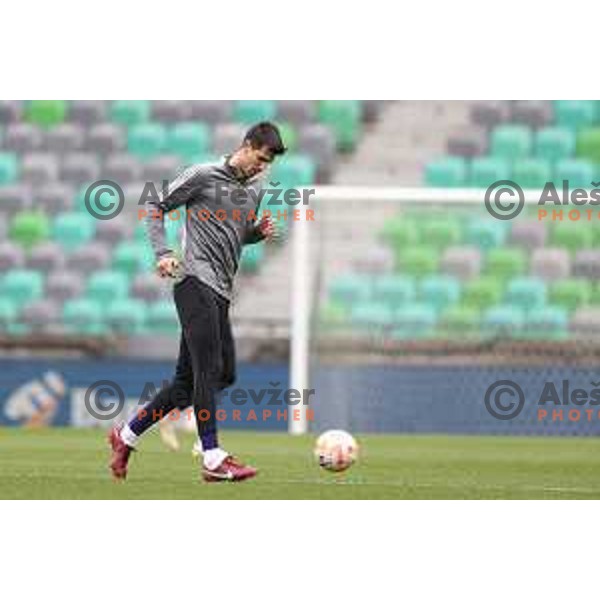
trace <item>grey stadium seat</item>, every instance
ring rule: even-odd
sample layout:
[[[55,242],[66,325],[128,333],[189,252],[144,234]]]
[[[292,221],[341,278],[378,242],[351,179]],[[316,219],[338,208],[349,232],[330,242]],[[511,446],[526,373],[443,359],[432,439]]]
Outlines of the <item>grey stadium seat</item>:
[[[545,248],[539,248],[534,250],[532,255],[530,269],[530,275],[547,281],[553,281],[569,277],[571,269],[570,259],[568,251],[560,248],[547,247]]]
[[[17,185],[5,186],[0,186],[0,213],[10,212],[14,212],[32,207],[32,192],[30,186],[21,184],[15,184]]]
[[[477,101],[472,105],[470,113],[471,121],[476,124],[487,128],[491,128],[508,121],[510,114],[510,108],[507,101]]]
[[[196,121],[202,121],[213,124],[225,123],[231,121],[233,109],[233,105],[232,101],[206,100],[195,101],[188,101],[189,119]]]
[[[79,248],[71,253],[67,258],[67,268],[71,271],[89,274],[95,271],[103,269],[107,267],[110,261],[110,250],[103,242],[92,242]]]
[[[21,181],[35,186],[44,185],[59,179],[59,166],[57,157],[50,153],[36,153],[24,155],[21,166]]]
[[[74,204],[75,190],[73,186],[59,182],[53,182],[41,187],[36,190],[34,198],[34,205],[44,209],[48,213],[53,214],[70,210]]]
[[[571,320],[570,327],[571,332],[578,338],[597,338],[600,334],[600,309],[596,308],[579,308],[576,311]]]
[[[84,139],[84,132],[82,126],[74,123],[63,123],[52,128],[45,132],[43,145],[46,150],[60,154],[77,151],[82,148]]]
[[[310,124],[316,121],[317,113],[317,109],[316,102],[311,100],[279,100],[277,103],[278,115],[281,120],[289,122],[298,125]]]
[[[108,156],[102,168],[102,177],[114,181],[122,187],[127,184],[140,179],[143,172],[143,167],[139,160],[134,155],[123,153]]]
[[[131,295],[136,298],[143,300],[147,302],[152,302],[164,298],[167,292],[167,288],[154,273],[143,273],[136,276],[131,289]]]
[[[50,298],[63,302],[66,300],[80,296],[84,289],[84,281],[82,276],[76,273],[71,273],[61,270],[50,273],[46,281],[46,295]]]
[[[166,155],[153,158],[144,165],[143,172],[144,181],[158,183],[164,180],[173,181],[176,177],[179,171],[182,166],[181,161],[178,157]]]
[[[117,243],[130,237],[131,229],[131,225],[127,223],[125,219],[115,218],[114,219],[104,220],[99,220],[97,224],[96,233],[96,240],[107,243],[111,245],[116,245]]]
[[[299,131],[298,140],[298,148],[300,152],[307,154],[313,158],[316,162],[318,167],[317,178],[318,182],[326,180],[330,177],[335,160],[336,154],[336,141],[333,133],[327,126],[317,124],[302,127]]]
[[[13,123],[6,126],[4,134],[4,148],[10,151],[20,153],[34,152],[39,150],[42,146],[43,136],[42,130],[36,126],[28,123]]]
[[[47,272],[59,271],[64,268],[65,262],[65,255],[62,246],[56,242],[49,241],[36,245],[31,251],[26,260],[27,268]]]
[[[86,153],[71,153],[64,156],[61,166],[61,179],[78,186],[98,180],[100,169],[98,159],[95,155]]]
[[[178,122],[190,120],[191,110],[189,101],[177,100],[158,100],[152,102],[152,116],[153,120],[157,121],[177,123]]]
[[[471,158],[485,154],[487,150],[487,137],[485,133],[477,128],[472,127],[464,130],[454,132],[448,137],[447,146],[448,153],[453,156],[459,156],[467,158]]]
[[[0,243],[0,274],[4,273],[9,270],[16,268],[22,268],[24,265],[24,253],[21,247],[9,241],[4,241]]]
[[[512,101],[510,106],[511,116],[511,120],[516,123],[527,125],[533,128],[540,128],[552,122],[553,118],[552,104],[548,101],[526,100]]]
[[[573,263],[573,275],[576,277],[580,277],[596,279],[600,279],[600,250],[581,250],[576,253]]]
[[[355,270],[360,273],[377,273],[379,274],[389,272],[394,269],[394,254],[391,248],[384,246],[372,246],[358,257],[354,264]]]
[[[386,101],[382,100],[367,100],[363,101],[364,113],[364,120],[367,122],[374,122],[382,111]]]
[[[69,110],[69,120],[84,125],[90,125],[106,121],[108,110],[108,105],[107,101],[101,100],[75,100],[71,102]]]
[[[22,116],[23,108],[22,101],[10,100],[0,100],[0,123],[12,123],[19,122]]]
[[[475,278],[480,274],[482,263],[481,253],[478,248],[467,246],[457,246],[448,248],[444,251],[441,262],[441,272],[447,275],[453,276],[463,281]]]
[[[43,299],[32,302],[26,305],[23,310],[20,317],[21,322],[27,324],[34,330],[46,330],[52,327],[59,321],[60,313],[58,302],[47,299]]]
[[[88,132],[85,142],[85,148],[89,151],[94,153],[103,155],[120,152],[125,148],[125,135],[123,130],[119,125],[108,123],[102,123],[91,127]]]
[[[229,124],[217,126],[214,131],[213,142],[213,153],[219,156],[233,152],[241,143],[246,130],[244,126],[237,124],[229,123]]]
[[[527,249],[532,250],[539,247],[543,247],[545,244],[547,233],[546,227],[544,223],[533,221],[518,221],[513,224],[511,231],[511,239],[513,243],[524,247]]]

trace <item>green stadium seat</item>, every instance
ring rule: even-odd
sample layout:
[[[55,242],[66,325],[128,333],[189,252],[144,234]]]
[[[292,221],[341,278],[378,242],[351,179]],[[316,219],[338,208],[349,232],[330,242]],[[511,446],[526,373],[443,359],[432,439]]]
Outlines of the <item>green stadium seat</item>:
[[[362,119],[362,105],[360,101],[338,100],[323,100],[319,102],[318,116],[319,121],[331,127],[335,135],[337,148],[342,152],[353,150],[360,135]]]
[[[586,100],[556,100],[554,104],[555,119],[558,125],[569,127],[574,129],[593,124],[596,116],[595,113],[596,111],[594,101]]]
[[[9,334],[13,334],[17,333],[18,327],[19,307],[22,305],[8,299],[9,298],[0,297],[0,331]],[[0,278],[0,290],[2,290],[2,281]]]
[[[330,285],[330,300],[343,306],[347,306],[370,300],[372,296],[373,286],[372,278],[351,273],[337,276]]]
[[[52,225],[52,238],[57,242],[63,246],[66,251],[72,251],[92,240],[95,235],[96,223],[94,219],[87,213],[62,213],[57,215]]]
[[[94,300],[87,298],[68,300],[63,307],[63,321],[67,330],[72,333],[82,335],[100,335],[108,333],[107,329],[103,322],[103,316],[100,303]]]
[[[110,113],[111,120],[124,125],[129,126],[146,122],[150,120],[151,112],[151,103],[147,100],[118,100],[112,102]]]
[[[45,127],[49,127],[60,124],[65,120],[67,113],[67,103],[63,100],[33,100],[29,102],[26,113],[26,120],[32,123]]]
[[[465,242],[470,245],[476,246],[480,249],[485,251],[503,245],[508,235],[508,227],[506,222],[499,221],[490,216],[482,218],[472,218],[467,225],[465,235]]]
[[[17,181],[19,174],[18,162],[15,154],[7,152],[0,152],[0,185],[7,185]]]
[[[129,290],[129,280],[126,274],[116,271],[105,270],[92,273],[87,283],[86,295],[91,299],[100,302],[102,306],[108,305],[111,301],[119,299],[127,298]]]
[[[521,337],[522,331],[526,321],[523,311],[511,305],[499,305],[490,308],[484,312],[482,326],[483,332],[489,335],[497,335],[515,338]]]
[[[598,164],[600,163],[600,127],[594,128],[586,128],[579,131],[577,138],[576,154],[578,158],[586,160]]]
[[[593,285],[590,301],[592,305],[600,305],[600,282]]]
[[[278,127],[285,146],[288,152],[292,153],[296,152],[298,145],[298,135],[296,130],[294,126],[290,123],[278,123]]]
[[[250,244],[243,247],[240,263],[240,268],[243,273],[257,273],[264,258],[264,246],[259,243],[255,244]]]
[[[414,303],[400,308],[396,311],[393,328],[391,334],[393,338],[403,340],[408,340],[429,338],[433,335],[437,321],[435,310],[428,306],[422,304]]]
[[[427,244],[439,250],[444,250],[446,247],[460,244],[462,240],[462,227],[460,221],[449,217],[443,219],[433,218],[427,218],[421,221],[417,221],[419,232],[419,238],[427,242]]]
[[[420,297],[423,303],[435,309],[438,313],[457,303],[460,297],[461,286],[459,282],[452,277],[435,275],[428,277],[421,282],[420,289]]]
[[[437,187],[460,187],[465,185],[467,177],[467,168],[465,159],[458,157],[444,157],[428,163],[426,167],[425,176],[425,181],[428,186]]]
[[[399,275],[382,275],[374,278],[373,291],[373,300],[384,304],[393,309],[413,301],[416,297],[416,291],[415,284],[412,278]]]
[[[551,283],[549,291],[549,303],[565,309],[570,313],[574,312],[578,308],[585,305],[590,304],[592,296],[592,285],[590,281],[577,279],[566,279]]]
[[[563,127],[549,127],[538,130],[535,139],[535,155],[539,158],[546,160],[551,163],[572,157],[574,154],[576,146],[576,138],[574,133],[570,129]]]
[[[320,323],[326,326],[330,325],[335,326],[340,325],[347,321],[349,314],[347,309],[343,304],[329,300],[321,305],[319,312],[319,319]]]
[[[572,253],[582,249],[592,248],[593,242],[593,237],[594,233],[590,223],[584,222],[570,222],[554,222],[551,231],[551,244],[568,250]],[[559,209],[562,207],[555,207]]]
[[[146,242],[122,241],[114,250],[112,264],[112,268],[117,271],[132,275],[152,268],[154,261],[151,250]]]
[[[549,163],[542,159],[536,158],[530,158],[521,160],[515,163],[513,170],[512,180],[525,189],[543,189],[547,182],[552,180],[552,172]]]
[[[146,328],[147,332],[153,334],[177,334],[181,330],[175,305],[172,301],[161,300],[150,304],[147,309]]]
[[[473,280],[466,283],[463,288],[461,305],[465,308],[478,311],[482,311],[492,306],[497,304],[501,301],[503,289],[502,282],[496,279],[487,277]]]
[[[491,156],[474,158],[471,163],[469,186],[476,188],[486,188],[497,181],[505,180],[509,180],[512,175],[510,164],[504,159]]]
[[[275,101],[269,100],[240,100],[235,103],[233,117],[234,121],[243,124],[252,125],[260,121],[271,120],[275,119],[277,112],[277,105]]]
[[[423,245],[401,249],[397,254],[397,260],[400,270],[404,274],[416,277],[423,277],[437,272],[439,261],[439,253],[434,249],[428,246]]]
[[[360,329],[369,330],[373,328],[383,328],[391,326],[394,320],[393,315],[393,311],[391,307],[384,303],[372,301],[370,302],[367,301],[356,304],[352,309],[350,314],[352,325]]]
[[[39,243],[47,239],[50,234],[50,224],[47,217],[43,212],[31,211],[21,211],[15,216],[10,225],[9,236],[12,240],[27,250],[29,250]]]
[[[316,176],[316,166],[314,161],[310,156],[302,154],[291,154],[283,157],[275,162],[269,181],[280,182],[282,188],[286,188],[304,186],[308,186],[315,182]]]
[[[527,157],[531,154],[533,143],[531,130],[528,127],[519,125],[502,125],[494,129],[491,135],[491,155],[500,158],[510,161],[515,161]]]
[[[211,144],[210,131],[207,125],[200,123],[180,123],[173,126],[168,135],[167,144],[167,149],[169,153],[175,154],[186,160],[190,160],[200,155],[209,153]]]
[[[116,333],[131,335],[140,334],[144,332],[144,328],[146,316],[146,306],[143,300],[127,298],[115,299],[110,303],[104,313],[104,321],[107,327]]]
[[[556,166],[553,180],[556,184],[559,191],[562,185],[562,180],[568,180],[570,189],[581,188],[591,188],[591,182],[595,180],[595,170],[593,164],[586,160],[570,159],[566,159],[558,162]]]
[[[538,279],[525,277],[511,280],[508,284],[505,300],[506,303],[515,306],[528,314],[532,311],[537,311],[544,307],[546,300],[546,287],[544,282]]]
[[[394,216],[387,219],[379,235],[381,240],[400,250],[408,246],[416,245],[419,241],[419,231],[416,222],[403,216]]]
[[[164,152],[167,144],[167,133],[166,129],[163,125],[156,123],[140,123],[130,127],[128,131],[128,151],[133,154],[143,159],[150,159]]]
[[[42,298],[43,293],[44,283],[41,272],[24,269],[13,269],[7,273],[1,281],[0,288],[1,292],[0,296],[19,307],[22,307],[25,303]]]
[[[457,336],[461,337],[475,334],[479,332],[481,323],[481,318],[479,310],[460,304],[448,308],[442,315],[440,321],[440,331],[452,337]]]
[[[528,315],[525,325],[524,336],[530,339],[549,340],[560,340],[567,339],[569,334],[568,330],[569,320],[568,311],[563,308],[554,306],[545,306]]]
[[[487,259],[485,269],[485,275],[502,279],[506,279],[520,275],[524,275],[527,269],[527,260],[525,252],[522,249],[506,247],[508,248],[496,248],[489,251],[487,255]]]

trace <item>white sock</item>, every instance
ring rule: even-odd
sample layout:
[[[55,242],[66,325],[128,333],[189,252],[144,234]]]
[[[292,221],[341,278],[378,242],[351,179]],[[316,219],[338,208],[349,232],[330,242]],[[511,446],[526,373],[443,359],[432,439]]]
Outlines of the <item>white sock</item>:
[[[229,454],[220,448],[213,448],[215,449],[205,450],[204,455],[203,462],[205,467],[210,470],[213,470],[219,467],[219,466],[228,455]]]
[[[201,455],[203,454],[203,449],[202,442],[200,438],[197,438],[196,442],[194,443],[193,450],[194,451]]]
[[[139,436],[134,433],[126,423],[121,430],[120,435],[122,441],[126,444],[132,448],[136,446],[139,440]]]

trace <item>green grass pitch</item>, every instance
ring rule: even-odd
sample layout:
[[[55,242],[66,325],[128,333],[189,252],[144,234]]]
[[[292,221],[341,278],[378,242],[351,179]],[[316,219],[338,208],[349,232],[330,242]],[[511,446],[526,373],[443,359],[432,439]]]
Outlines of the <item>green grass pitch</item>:
[[[565,438],[410,436],[357,435],[362,454],[359,462],[343,475],[321,471],[312,456],[313,436],[292,437],[282,434],[222,432],[223,445],[260,469],[259,477],[248,482],[208,484],[199,481],[197,464],[191,456],[192,435],[184,438],[182,451],[175,453],[166,450],[154,431],[147,436],[132,459],[129,479],[124,483],[112,483],[107,467],[108,452],[103,431],[52,428],[38,431],[0,427],[0,499],[417,499],[577,499],[600,498],[600,438]]]

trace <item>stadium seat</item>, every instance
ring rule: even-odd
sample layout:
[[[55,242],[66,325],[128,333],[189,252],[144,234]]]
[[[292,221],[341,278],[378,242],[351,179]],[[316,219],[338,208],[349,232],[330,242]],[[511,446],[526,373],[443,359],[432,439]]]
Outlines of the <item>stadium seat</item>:
[[[357,273],[372,274],[385,274],[393,271],[395,261],[394,257],[394,253],[389,247],[385,246],[373,245],[360,254],[353,262],[354,268]]]
[[[309,100],[278,100],[277,105],[278,116],[282,121],[292,123],[296,125],[308,124],[315,121],[317,116],[317,107],[316,102]]]
[[[15,269],[7,273],[1,281],[0,286],[2,297],[20,306],[27,302],[41,298],[43,293],[43,277],[39,272],[25,269]]]
[[[482,328],[483,332],[489,335],[516,338],[520,337],[521,333],[526,321],[523,312],[517,308],[511,305],[500,305],[489,308],[483,313]]]
[[[112,121],[128,126],[135,125],[140,123],[144,123],[150,120],[151,108],[150,102],[145,100],[118,100],[112,102],[110,109],[110,116]]]
[[[43,212],[28,212],[24,211],[17,214],[11,222],[9,230],[9,237],[15,242],[22,246],[24,249],[29,250],[37,244],[47,239],[50,232],[50,225],[47,218]]]
[[[154,261],[150,250],[147,245],[141,242],[136,242],[122,241],[115,249],[113,256],[112,268],[132,276],[146,269],[150,268]]]
[[[94,240],[74,250],[67,257],[66,261],[68,269],[73,272],[92,273],[108,266],[110,259],[110,248],[103,243]]]
[[[131,286],[131,297],[143,300],[148,303],[158,301],[162,299],[166,292],[166,286],[157,277],[155,273],[139,273],[134,279]]]
[[[143,333],[146,316],[146,307],[144,302],[138,299],[124,298],[114,300],[108,304],[104,314],[104,320],[106,324],[113,332],[123,334],[131,335]]]
[[[189,101],[189,119],[192,121],[204,122],[212,124],[218,124],[232,121],[233,105],[233,101],[213,100],[202,100],[200,101]]]
[[[0,100],[0,123],[12,123],[21,121],[23,112],[23,105],[22,101],[12,100]]]
[[[5,223],[7,218],[20,211],[30,208],[32,204],[32,191],[30,187],[20,184],[13,184],[9,185],[0,185],[0,214],[4,214]]]
[[[448,138],[446,147],[449,155],[467,158],[472,158],[483,155],[487,150],[487,137],[486,132],[470,127],[456,131],[450,134]]]
[[[566,250],[558,248],[538,248],[533,251],[531,262],[530,272],[531,276],[547,281],[552,281],[566,278],[570,275],[571,267],[569,254]]]
[[[52,238],[59,243],[68,252],[75,250],[82,245],[87,243],[94,237],[96,221],[90,215],[81,213],[70,212],[58,214],[54,220],[52,227]]]
[[[595,170],[593,165],[589,161],[576,159],[565,159],[558,162],[556,166],[553,180],[560,192],[563,180],[567,180],[571,190],[578,188],[591,188],[591,182],[595,180]],[[561,207],[548,204],[547,207],[559,209]]]
[[[20,322],[27,326],[27,329],[31,331],[49,331],[56,327],[60,320],[61,315],[61,311],[57,302],[47,299],[40,299],[28,303],[24,306],[19,319]]]
[[[532,136],[531,132],[527,127],[520,125],[501,125],[492,132],[490,144],[491,155],[500,158],[510,161],[513,161],[528,157],[531,153],[532,149]]]
[[[419,233],[415,220],[399,215],[387,218],[379,235],[380,239],[386,242],[396,249],[400,250],[408,246],[417,244],[419,241]]]
[[[62,269],[49,274],[46,281],[46,295],[50,298],[63,302],[80,296],[84,289],[84,282],[83,278],[80,274],[64,272]]]
[[[397,254],[397,259],[400,271],[404,274],[416,277],[423,277],[435,273],[438,269],[439,255],[436,250],[428,246],[416,246],[400,250]]]
[[[107,157],[103,167],[103,177],[109,180],[117,183],[121,187],[135,181],[139,181],[143,172],[139,157],[126,153],[118,153]],[[82,201],[79,206],[84,206]]]
[[[419,228],[419,238],[424,241],[429,245],[439,250],[442,250],[449,246],[458,246],[462,241],[462,228],[460,220],[449,217],[441,219],[436,217],[432,217],[421,221],[416,221]]]
[[[461,289],[460,283],[454,278],[436,275],[428,277],[421,282],[419,294],[422,302],[433,309],[438,313],[457,303],[460,297]]]
[[[496,248],[489,251],[487,258],[486,266],[484,271],[487,276],[496,277],[500,279],[505,279],[525,274],[527,269],[526,253],[522,250],[517,248]]]
[[[298,134],[298,152],[311,156],[317,167],[317,183],[326,180],[330,177],[334,165],[336,154],[336,144],[334,135],[329,128],[321,124],[314,124],[300,127]]]
[[[278,126],[281,137],[289,155],[289,153],[293,153],[297,151],[298,139],[298,134],[296,128],[291,123],[283,122],[278,124]]]
[[[460,157],[444,157],[428,163],[425,172],[425,184],[434,187],[459,187],[464,186],[467,178],[467,168],[465,160]]]
[[[561,160],[571,158],[575,152],[576,142],[575,134],[569,129],[564,127],[548,127],[538,131],[535,137],[535,155],[539,158],[546,160],[551,163],[554,163]]]
[[[581,277],[589,279],[600,279],[600,250],[578,250],[575,255],[572,267],[574,277]]]
[[[482,261],[481,252],[477,247],[462,246],[448,248],[443,252],[441,262],[441,272],[446,275],[454,277],[462,281],[469,280],[479,276],[481,271]]]
[[[394,326],[391,333],[393,338],[403,340],[424,339],[432,336],[436,325],[437,320],[434,308],[422,304],[414,303],[399,308],[396,312],[394,320]]]
[[[559,100],[554,102],[554,109],[555,119],[557,124],[575,129],[592,124],[595,119],[595,109],[594,102],[589,100]]]
[[[493,219],[490,215],[484,218],[474,218],[470,220],[466,227],[465,236],[465,242],[476,247],[484,251],[503,245],[507,237],[508,231],[506,222]]]
[[[547,182],[552,179],[552,174],[550,166],[545,160],[537,158],[530,158],[521,160],[516,162],[513,169],[512,179],[524,189],[543,189]]]
[[[163,333],[166,334],[177,334],[180,330],[180,326],[174,303],[166,300],[159,300],[148,305],[146,323],[147,330],[153,334]]]
[[[292,154],[284,157],[275,163],[270,179],[275,182],[280,182],[282,188],[290,188],[302,186],[307,186],[313,183],[316,178],[316,169],[315,164],[312,158],[306,155],[296,154]]]
[[[159,155],[150,159],[144,164],[143,171],[143,177],[145,181],[160,183],[164,180],[173,181],[176,177],[181,166],[181,160],[175,156],[169,155]]]
[[[505,302],[518,308],[523,310],[527,314],[531,311],[536,311],[544,307],[546,300],[546,287],[544,282],[539,279],[524,277],[520,277],[509,281],[505,298]]]
[[[510,118],[513,123],[521,124],[536,129],[544,126],[551,122],[553,118],[553,113],[551,105],[549,101],[525,100],[517,100],[510,103]]]
[[[86,298],[78,298],[80,299],[67,300],[63,307],[63,321],[67,330],[71,333],[83,335],[102,335],[108,332],[106,327],[103,322],[101,305],[97,301]]]
[[[50,153],[37,153],[33,154],[28,154],[22,157],[20,179],[24,183],[36,186],[48,185],[48,183],[57,181],[59,174],[59,165],[58,158],[54,155]]]
[[[100,172],[100,166],[98,157],[89,153],[81,153],[77,152],[67,154],[61,159],[60,179],[67,183],[78,186],[98,180]]]
[[[593,239],[592,234],[592,228],[589,223],[557,222],[551,230],[551,242],[553,246],[563,248],[573,253],[581,249],[591,248]]]
[[[349,313],[347,309],[344,305],[328,300],[321,304],[319,310],[319,326],[330,327],[334,327],[342,325],[346,322],[349,316]]]
[[[83,148],[84,138],[84,129],[80,125],[73,123],[63,123],[45,131],[42,144],[45,150],[51,152],[58,154],[63,154],[69,152],[79,151]]]
[[[550,304],[566,309],[570,313],[580,307],[590,304],[592,293],[592,286],[589,281],[574,279],[567,279],[553,282],[549,288],[548,300]]]
[[[121,272],[108,270],[92,272],[87,284],[86,296],[91,299],[100,302],[102,306],[106,306],[113,300],[128,298],[129,284],[127,275]]]
[[[133,154],[143,159],[149,159],[162,153],[165,149],[167,145],[167,130],[163,125],[156,123],[140,123],[129,128],[128,132],[127,143],[128,151]]]
[[[53,215],[60,212],[66,212],[73,208],[75,195],[73,186],[57,181],[46,185],[36,190],[36,206],[38,203],[40,208],[48,214]]]
[[[597,164],[600,163],[600,127],[594,128],[585,128],[579,131],[577,138],[576,154],[578,158],[592,162]]]
[[[172,128],[168,133],[166,145],[168,152],[175,154],[184,160],[188,161],[199,155],[209,153],[211,146],[210,131],[206,125],[199,123],[179,123]]]
[[[318,117],[320,122],[329,125],[332,129],[336,137],[336,144],[339,151],[345,152],[353,150],[360,134],[362,121],[362,107],[360,101],[340,100],[321,100],[318,105]]]
[[[477,309],[459,304],[448,308],[443,313],[440,319],[440,331],[452,337],[456,336],[461,339],[465,336],[473,335],[479,332],[481,323],[481,317],[480,313]]]
[[[595,307],[584,307],[575,311],[570,320],[569,328],[572,337],[576,339],[595,340],[600,333],[600,310]]]
[[[244,246],[242,252],[240,263],[240,269],[246,273],[257,273],[264,257],[264,248],[262,244],[250,244]]]
[[[563,308],[554,306],[545,306],[529,314],[524,325],[525,336],[530,339],[553,340],[559,340],[566,339],[568,335],[569,316],[567,311]]]
[[[359,276],[355,274],[349,273],[334,278],[330,286],[330,299],[342,305],[349,305],[364,301],[370,300],[372,296],[373,280],[367,276]]]
[[[12,153],[4,152],[0,152],[0,186],[10,184],[16,181],[19,176],[19,170],[16,156]]]
[[[44,272],[50,272],[63,269],[65,264],[65,256],[62,247],[57,243],[53,241],[47,241],[37,244],[31,251],[27,257],[26,264],[28,269]]]
[[[96,240],[107,243],[111,245],[115,245],[119,242],[124,240],[130,236],[131,232],[131,225],[123,219],[116,219],[112,219],[99,221],[97,225]],[[145,231],[141,223],[136,223],[136,232],[138,229]]]
[[[21,122],[9,124],[4,131],[3,140],[3,146],[5,150],[21,154],[40,151],[44,137],[41,128],[36,125],[28,123]]]
[[[22,268],[25,263],[25,253],[22,247],[19,245],[9,241],[0,241],[0,275],[10,270]]]
[[[407,303],[415,300],[416,296],[416,291],[415,284],[412,278],[399,275],[381,275],[373,279],[373,285],[372,300],[379,303],[382,303],[391,308],[396,308]]]
[[[189,101],[181,100],[157,100],[152,102],[152,112],[151,110],[152,119],[160,122],[173,123],[179,123],[189,120],[191,112],[191,107]]]
[[[13,334],[17,333],[16,324],[19,317],[19,309],[20,305],[13,302],[4,297],[0,297],[0,331],[9,334]]]
[[[496,279],[487,277],[473,280],[466,283],[463,288],[462,295],[461,305],[466,308],[482,311],[500,302],[502,298],[502,283]]]
[[[103,123],[94,125],[88,130],[85,142],[85,149],[90,152],[100,155],[106,155],[123,151],[125,147],[125,135],[122,127],[113,123]]]
[[[503,123],[509,120],[510,115],[509,106],[506,101],[479,101],[472,104],[470,115],[471,121],[475,124],[490,129]]]
[[[60,124],[65,120],[68,112],[68,106],[65,100],[33,100],[29,102],[26,111],[26,117],[27,121],[43,126],[48,127]]]
[[[271,120],[275,119],[277,112],[277,106],[275,101],[269,100],[240,100],[235,102],[234,109],[233,118],[235,122],[246,125],[252,125],[260,121]]]
[[[544,223],[537,221],[528,221],[515,219],[510,232],[510,244],[520,246],[528,250],[532,250],[544,246],[547,234],[547,228]]]
[[[106,121],[107,115],[107,102],[100,100],[75,100],[70,103],[69,113],[68,117],[70,121],[86,126]]]
[[[509,164],[506,160],[500,158],[489,156],[474,158],[471,163],[470,175],[469,180],[469,186],[477,188],[487,188],[496,181],[507,180],[511,178],[511,168]]]
[[[393,310],[387,303],[372,301],[363,301],[354,305],[351,310],[350,317],[353,326],[368,332],[388,327],[393,323]]]

